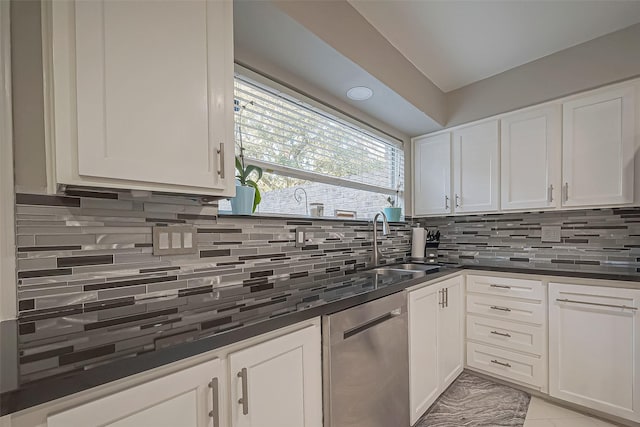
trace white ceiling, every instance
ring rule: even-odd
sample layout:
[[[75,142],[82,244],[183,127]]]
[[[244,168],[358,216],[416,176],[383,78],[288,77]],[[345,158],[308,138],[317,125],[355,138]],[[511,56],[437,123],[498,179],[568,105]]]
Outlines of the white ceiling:
[[[640,0],[504,0],[498,1],[476,0],[422,0],[349,0],[350,4],[382,34],[399,51],[442,90],[447,92],[570,47],[640,22]]]
[[[268,1],[234,1],[234,42],[237,48],[251,52],[252,56],[272,63],[292,74],[402,132],[408,135],[418,135],[442,128],[438,124],[421,111],[349,59],[348,59]],[[346,93],[348,89],[355,86],[365,86],[374,90],[374,96],[367,101],[354,101],[347,98]]]

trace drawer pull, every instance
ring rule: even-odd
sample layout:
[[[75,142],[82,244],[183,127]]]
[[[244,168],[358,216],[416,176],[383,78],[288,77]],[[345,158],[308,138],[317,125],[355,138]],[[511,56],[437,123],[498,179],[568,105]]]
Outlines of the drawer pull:
[[[511,312],[511,309],[506,307],[492,306],[491,305],[490,309],[495,310],[497,310],[507,312]]]
[[[491,364],[492,363],[506,367],[511,368],[511,365],[509,363],[501,362],[497,360],[491,360]]]
[[[495,288],[507,289],[511,289],[511,286],[505,285],[503,285],[491,284],[490,287]]]
[[[496,331],[491,331],[490,333],[492,334],[506,337],[511,338],[511,335],[508,333],[503,333]]]
[[[578,304],[590,305],[595,306],[615,308],[624,309],[634,310],[638,310],[638,308],[637,307],[622,305],[616,305],[600,303],[589,302],[581,301],[566,299],[556,299],[557,302],[573,303]]]

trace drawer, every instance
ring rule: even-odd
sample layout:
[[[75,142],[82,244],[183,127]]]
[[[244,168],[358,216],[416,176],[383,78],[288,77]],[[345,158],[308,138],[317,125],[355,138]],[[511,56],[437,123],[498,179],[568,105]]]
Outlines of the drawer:
[[[528,356],[486,345],[468,342],[467,345],[467,366],[477,369],[515,381],[533,386],[542,389],[546,389],[546,375],[545,366],[542,358],[534,356]]]
[[[545,307],[542,302],[526,302],[493,296],[477,295],[469,294],[467,297],[467,312],[500,318],[506,320],[519,321],[542,325],[546,316]]]
[[[544,289],[541,282],[536,280],[520,279],[498,277],[470,275],[467,278],[467,291],[470,292],[492,295],[528,299],[539,301],[544,300]]]
[[[529,353],[536,355],[541,355],[545,352],[543,327],[538,326],[525,325],[498,319],[488,318],[472,315],[468,315],[466,320],[467,330],[467,338],[489,344]]]

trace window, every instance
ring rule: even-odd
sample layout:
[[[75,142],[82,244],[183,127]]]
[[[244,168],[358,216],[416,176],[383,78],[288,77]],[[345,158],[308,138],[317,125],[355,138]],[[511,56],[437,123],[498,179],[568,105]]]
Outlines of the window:
[[[353,211],[357,213],[357,218],[370,218],[387,205],[387,197],[398,198],[397,205],[402,206],[402,195],[404,176],[404,157],[402,148],[392,142],[291,97],[238,75],[235,81],[236,115],[236,152],[242,139],[247,163],[261,166],[265,172],[259,185],[263,199],[256,212],[270,214],[291,214],[304,215],[308,213],[308,203],[324,203],[324,216],[333,216],[336,210]],[[220,202],[221,211],[230,209],[228,202]]]

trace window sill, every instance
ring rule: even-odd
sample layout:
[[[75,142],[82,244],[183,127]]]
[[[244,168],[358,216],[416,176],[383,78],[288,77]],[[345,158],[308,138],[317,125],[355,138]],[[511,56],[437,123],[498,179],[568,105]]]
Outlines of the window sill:
[[[360,223],[365,224],[371,223],[372,219],[360,219],[328,217],[314,217],[307,215],[297,215],[275,214],[264,214],[242,215],[233,214],[229,211],[220,211],[218,214],[219,217],[230,218],[245,218],[268,219],[300,221],[322,221],[345,222],[356,224]],[[406,221],[388,222],[391,224],[409,224],[409,222],[405,220]]]

